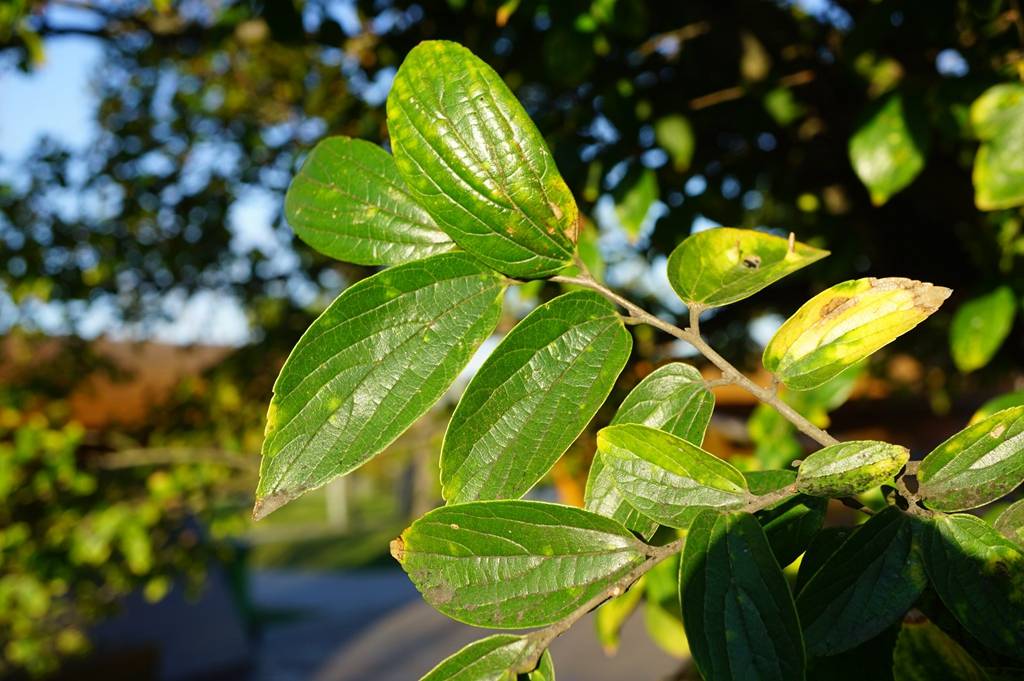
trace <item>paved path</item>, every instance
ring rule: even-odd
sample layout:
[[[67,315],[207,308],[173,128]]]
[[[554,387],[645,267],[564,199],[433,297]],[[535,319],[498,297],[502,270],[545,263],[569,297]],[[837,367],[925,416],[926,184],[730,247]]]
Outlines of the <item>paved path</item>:
[[[288,572],[258,572],[252,580],[252,595],[257,607],[281,611],[301,610],[301,617],[268,626],[258,645],[256,681],[415,681],[445,657],[466,644],[490,633],[451,621],[424,604],[404,574],[393,569],[336,574],[308,574]],[[649,642],[640,617],[634,617],[627,625],[620,654],[608,659],[597,642],[589,616],[554,643],[552,652],[559,681],[661,681],[677,668],[679,664]]]

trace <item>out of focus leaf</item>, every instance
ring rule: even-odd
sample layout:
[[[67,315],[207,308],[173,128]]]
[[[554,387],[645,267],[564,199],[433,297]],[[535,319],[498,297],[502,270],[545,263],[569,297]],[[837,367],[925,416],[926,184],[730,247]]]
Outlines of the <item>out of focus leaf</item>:
[[[1024,390],[1001,395],[986,402],[972,415],[969,425],[973,425],[978,422],[993,415],[998,412],[1013,407],[1024,406]]]
[[[984,92],[972,105],[970,113],[971,123],[975,133],[982,143],[976,155],[973,173],[976,206],[981,210],[993,210],[1012,207],[1024,204],[1024,86],[1020,83],[1007,83],[993,86]]]
[[[916,611],[904,619],[893,655],[893,671],[895,681],[988,681],[988,676],[963,647]]]
[[[678,114],[673,114],[662,118],[655,122],[655,138],[658,144],[666,150],[672,160],[673,166],[676,171],[681,173],[689,169],[695,148],[695,136],[691,125],[687,118]]]
[[[911,183],[924,167],[927,150],[927,138],[902,96],[897,93],[887,97],[880,105],[876,105],[851,138],[849,145],[849,155],[855,171],[870,193],[872,202],[876,205],[882,205],[893,195]]]
[[[766,347],[763,356],[763,365],[791,389],[804,390],[819,386],[913,328],[933,313],[951,293],[948,288],[902,278],[865,278],[840,283],[820,293],[806,303],[782,325]]]
[[[627,177],[620,186],[616,188],[615,197],[616,201],[615,210],[619,223],[631,242],[635,242],[639,237],[650,209],[658,199],[659,192],[656,174],[652,169],[644,169],[632,177]]]
[[[1009,506],[998,517],[995,522],[994,527],[1005,536],[1024,548],[1024,498]]]
[[[595,628],[598,640],[606,654],[610,655],[615,653],[619,647],[621,631],[629,617],[634,613],[642,598],[645,590],[646,576],[644,576],[624,593],[607,601],[598,608],[594,615]]]
[[[950,348],[955,363],[961,371],[968,372],[985,366],[996,353],[1012,329],[1017,307],[1017,299],[1012,289],[1007,286],[1002,286],[991,292],[965,302],[956,311],[950,329]]]

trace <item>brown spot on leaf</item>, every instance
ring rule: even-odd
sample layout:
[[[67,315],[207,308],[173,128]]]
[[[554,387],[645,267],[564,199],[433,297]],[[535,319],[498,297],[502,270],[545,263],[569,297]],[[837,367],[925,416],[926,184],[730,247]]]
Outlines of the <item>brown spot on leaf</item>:
[[[390,552],[393,558],[400,563],[404,562],[405,554],[405,544],[404,539],[400,536],[390,542]]]
[[[745,256],[742,261],[743,266],[749,269],[758,269],[761,264],[761,257],[755,254]]]
[[[839,309],[848,304],[853,298],[843,296],[839,296],[829,301],[821,310],[820,315],[822,319],[827,319],[836,315]]]
[[[428,601],[433,604],[440,605],[450,602],[454,596],[453,590],[444,584],[428,589],[424,594]]]
[[[555,218],[560,220],[563,216],[563,212],[559,206],[553,202],[549,202],[549,207],[550,207]]]

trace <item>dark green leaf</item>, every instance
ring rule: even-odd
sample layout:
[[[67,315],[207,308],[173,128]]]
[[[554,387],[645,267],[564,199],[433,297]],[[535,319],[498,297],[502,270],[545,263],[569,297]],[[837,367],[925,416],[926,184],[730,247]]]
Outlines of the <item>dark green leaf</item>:
[[[668,261],[668,278],[673,288],[684,302],[709,307],[720,306],[746,298],[790,274],[826,256],[829,252],[795,242],[791,245],[787,239],[757,231],[722,227],[701,231],[686,238],[671,254]]]
[[[1024,405],[1004,410],[972,425],[948,439],[924,458],[918,471],[919,493],[929,508],[948,512],[975,508],[996,500],[1007,494],[1024,481]]]
[[[615,485],[628,502],[642,514],[670,527],[685,528],[699,508],[732,509],[742,507],[752,499],[742,474],[726,462],[682,439],[663,431],[637,424],[623,424],[604,428],[598,434],[598,450],[615,479]]]
[[[507,86],[491,68],[459,44],[445,41],[424,41],[408,53],[396,75],[387,102],[388,127],[398,169],[422,205],[458,245],[501,272],[519,278],[538,278],[556,273],[571,262],[577,230],[578,212],[574,199],[560,174],[542,136]]]
[[[1002,512],[996,520],[994,525],[997,530],[1020,546],[1024,547],[1024,498],[1011,505]]]
[[[516,681],[518,675],[515,671],[536,653],[535,644],[527,637],[504,634],[499,634],[471,643],[446,659],[421,679],[421,681]],[[554,681],[553,669],[549,653],[545,650],[536,670],[525,675],[528,681]]]
[[[559,296],[534,310],[507,335],[471,381],[452,418],[445,437],[441,458],[441,477],[444,498],[453,504],[477,499],[516,498],[528,491],[550,468],[588,424],[609,393],[631,352],[632,338],[612,305],[598,294],[588,291],[576,291]]]
[[[855,528],[841,527],[825,527],[818,531],[808,545],[799,565],[795,589],[798,594],[814,575],[821,568],[852,534]]]
[[[872,110],[865,121],[850,139],[849,148],[850,159],[856,173],[869,190],[874,205],[882,205],[893,195],[911,183],[924,167],[927,150],[926,138],[915,116],[909,111],[901,94],[893,94]]]
[[[788,586],[759,523],[751,514],[704,511],[695,518],[689,529],[680,571],[683,621],[694,661],[703,678],[709,681],[729,679],[775,679],[786,681],[804,678],[805,656],[799,621]]]
[[[702,441],[714,407],[714,397],[706,387],[699,371],[687,364],[675,362],[660,367],[647,376],[626,396],[610,424],[637,423],[666,431],[699,446]],[[585,505],[587,509],[617,519],[629,528],[649,538],[657,528],[657,523],[636,511],[615,488],[613,471],[605,466],[602,455],[597,451],[591,466],[585,493]]]
[[[942,601],[967,631],[988,647],[1010,657],[1024,659],[1024,554],[1020,548],[979,518],[963,514],[946,516],[937,514],[931,521],[930,531],[925,533],[924,557],[929,579]]]
[[[1018,303],[1012,289],[1007,286],[1002,286],[991,292],[965,302],[957,309],[950,327],[950,346],[952,356],[957,367],[965,373],[986,366],[1011,331]]]
[[[793,562],[804,550],[821,527],[829,500],[801,494],[783,500],[754,514],[762,526],[778,562],[783,568]],[[751,494],[764,495],[794,484],[797,475],[790,470],[744,472]]]
[[[916,611],[903,621],[893,656],[893,672],[895,681],[988,681],[988,676],[973,658],[954,640]]]
[[[833,553],[799,591],[796,602],[802,624],[808,654],[813,657],[832,655],[851,649],[871,639],[899,620],[912,606],[926,586],[926,576],[914,538],[913,518],[894,507],[890,507],[871,518]]]
[[[894,681],[892,671],[892,659],[900,624],[896,623],[881,634],[854,648],[838,655],[809,659],[807,681],[864,681],[868,679],[872,681]]]
[[[412,196],[389,154],[375,144],[345,137],[330,137],[317,144],[290,185],[285,200],[285,214],[288,222],[300,239],[318,251],[335,259],[363,265],[391,265],[421,259],[454,248],[454,244]]]
[[[854,495],[886,483],[892,483],[894,477],[903,467],[909,459],[909,451],[903,447],[878,441],[848,441],[826,447],[811,454],[800,465],[797,480],[797,489],[806,494],[823,497],[840,497]]]
[[[358,467],[381,451],[435,403],[463,369],[481,342],[492,333],[499,319],[505,280],[465,253],[452,253],[394,267],[361,281],[345,290],[311,326],[295,346],[276,381],[268,415],[255,514],[259,518],[304,492]]]
[[[452,619],[476,626],[504,629],[516,629],[543,626],[561,619],[645,561],[644,545],[619,523],[581,509],[535,501],[481,501],[442,507],[423,516],[392,543],[392,554],[400,562],[428,603]]]
[[[975,159],[973,174],[976,206],[981,210],[995,210],[1024,204],[1024,85],[1017,83],[1006,83],[992,86],[972,104],[970,115],[975,134],[982,142]]]
[[[902,278],[864,278],[840,283],[816,295],[783,324],[766,347],[763,356],[763,364],[788,387],[798,391],[818,387],[911,329],[933,313],[952,292],[947,288]]]

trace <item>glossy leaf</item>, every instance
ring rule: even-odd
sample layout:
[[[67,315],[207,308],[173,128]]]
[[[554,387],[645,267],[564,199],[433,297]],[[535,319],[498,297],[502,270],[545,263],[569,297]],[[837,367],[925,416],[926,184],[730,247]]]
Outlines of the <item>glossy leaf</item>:
[[[623,424],[604,428],[598,434],[598,450],[615,479],[615,485],[628,502],[642,514],[670,527],[685,528],[700,508],[732,509],[742,507],[752,499],[743,475],[729,464],[685,440],[660,430],[637,424]]]
[[[994,527],[1005,536],[1020,546],[1024,548],[1024,498],[1009,506],[999,515],[994,524]]]
[[[988,681],[989,677],[963,647],[924,617],[917,612],[903,621],[893,655],[893,673],[895,681]]]
[[[828,499],[801,494],[780,501],[771,506],[756,512],[755,516],[761,524],[779,564],[784,567],[790,564],[802,553],[821,527],[828,504]],[[793,484],[796,480],[796,473],[786,470],[744,472],[751,494],[765,495]]]
[[[504,629],[528,628],[546,625],[561,619],[645,561],[644,545],[619,523],[581,509],[536,501],[481,501],[442,507],[424,515],[392,543],[392,552],[429,604],[452,619],[476,626]]]
[[[446,659],[420,680],[423,681],[516,681],[519,676],[515,671],[536,653],[535,645],[529,638],[506,634],[498,634],[471,643]],[[554,681],[553,668],[549,652],[544,651],[536,670],[525,675],[527,681]]]
[[[892,94],[873,109],[851,138],[849,145],[849,155],[855,172],[868,189],[873,204],[880,205],[912,182],[924,167],[927,150],[927,141],[920,126],[900,94]]]
[[[935,311],[950,294],[950,289],[903,278],[864,278],[835,285],[812,298],[782,325],[764,350],[763,365],[789,387],[799,391],[817,387],[913,328]]]
[[[576,239],[578,212],[574,199],[560,174],[541,134],[503,80],[491,68],[459,44],[445,41],[424,41],[410,51],[396,74],[387,102],[388,127],[398,168],[419,202],[458,245],[501,272],[517,278],[538,278],[556,273],[570,263]]]
[[[702,376],[693,366],[679,362],[674,362],[663,366],[650,373],[625,397],[610,424],[636,423],[665,431],[699,446],[702,441],[714,407],[714,397],[706,387]],[[649,538],[657,528],[657,523],[643,515],[629,504],[616,488],[613,471],[605,466],[602,455],[597,451],[591,465],[585,493],[585,505],[587,509],[618,520],[628,527]]]
[[[668,260],[668,278],[674,290],[685,303],[709,307],[720,306],[746,298],[788,275],[826,256],[829,252],[799,243],[791,245],[787,239],[757,231],[722,227],[699,232],[688,237],[672,252]]]
[[[813,657],[832,655],[851,649],[869,640],[900,620],[912,606],[928,583],[914,536],[914,519],[898,509],[890,507],[871,518],[859,528],[832,554],[799,591],[796,602],[803,628],[808,654]]]
[[[646,575],[624,593],[607,601],[598,608],[594,615],[595,628],[598,640],[606,655],[613,655],[619,648],[621,630],[630,617],[636,610],[644,594]]]
[[[999,499],[1024,482],[1024,405],[1004,410],[972,425],[943,442],[922,461],[918,472],[919,494],[929,508],[948,512],[975,508]]]
[[[1006,83],[993,86],[984,92],[972,105],[970,112],[971,123],[975,133],[982,143],[976,155],[973,173],[976,206],[981,210],[994,210],[1013,207],[1024,204],[1024,85],[1017,83]]]
[[[1007,656],[1024,660],[1024,553],[1021,548],[998,533],[994,528],[975,516],[958,514],[954,515],[938,515],[931,519],[929,531],[925,533],[923,557],[930,582],[946,607],[969,633],[986,646]]]
[[[378,146],[367,141],[342,137],[330,137],[319,142],[310,153],[289,188],[285,200],[285,215],[289,224],[300,239],[321,253],[342,261],[365,265],[391,265],[425,258],[454,248],[454,244],[412,196],[390,155]]]
[[[964,372],[969,372],[984,366],[990,361],[1011,331],[1016,313],[1017,301],[1012,289],[1007,286],[1002,286],[987,294],[970,300],[962,304],[955,313],[950,329],[950,345],[952,356],[957,367]]]
[[[886,483],[892,483],[895,476],[909,460],[909,451],[904,447],[877,441],[847,441],[823,448],[806,457],[800,465],[797,480],[797,489],[806,494],[823,497],[839,497],[855,495]]]
[[[694,661],[701,675],[708,681],[731,679],[777,679],[781,681],[804,678],[805,656],[799,621],[788,586],[759,523],[751,514],[704,511],[695,518],[689,530],[680,570],[683,621]]]
[[[564,294],[535,309],[506,336],[472,379],[453,415],[444,439],[441,457],[442,494],[450,504],[478,499],[517,498],[529,490],[551,467],[588,424],[606,398],[631,353],[632,339],[614,307],[598,294],[586,290]]]
[[[261,517],[304,492],[351,471],[379,453],[437,401],[463,369],[481,342],[492,333],[500,317],[505,280],[467,254],[452,253],[394,267],[361,281],[345,290],[310,327],[294,347],[276,382],[268,414],[255,516]]]
[[[628,176],[616,189],[615,196],[615,213],[619,223],[631,243],[636,243],[644,227],[651,208],[659,197],[659,190],[656,173],[652,169],[645,168],[632,177]]]
[[[655,123],[654,128],[656,141],[669,155],[672,160],[673,168],[679,173],[685,172],[689,168],[695,148],[695,136],[690,122],[682,115],[675,114],[658,119]]]

